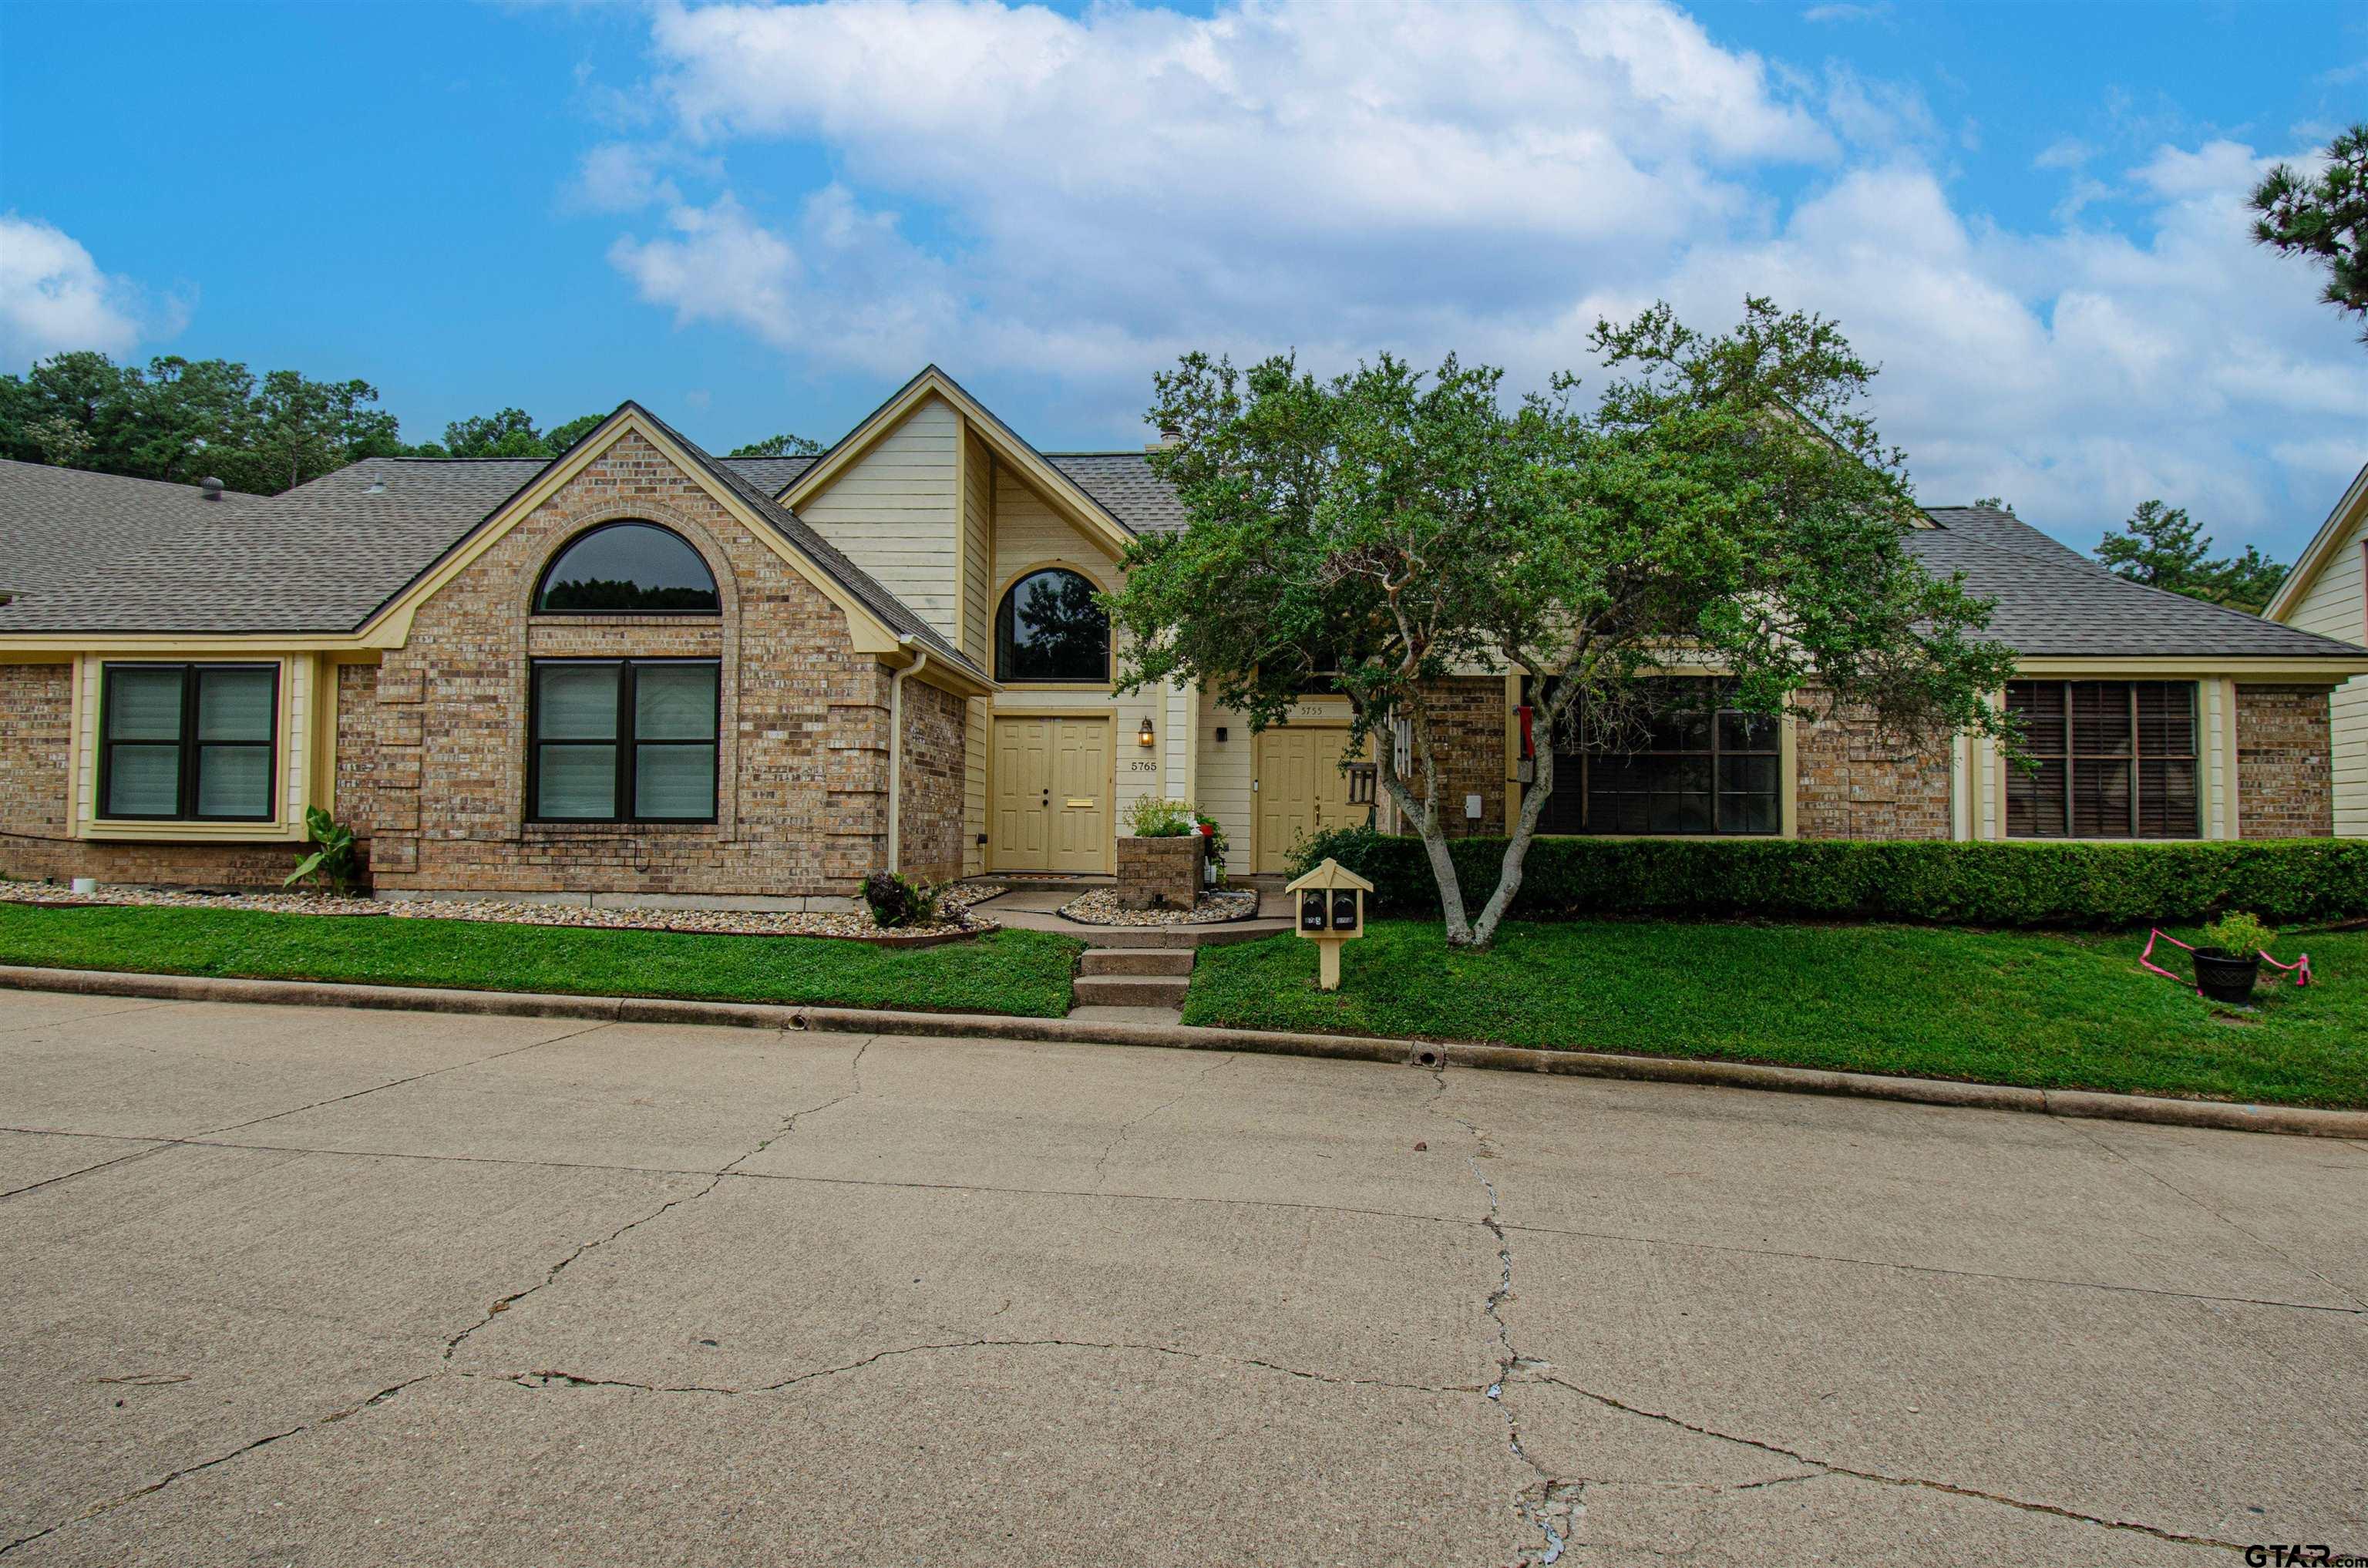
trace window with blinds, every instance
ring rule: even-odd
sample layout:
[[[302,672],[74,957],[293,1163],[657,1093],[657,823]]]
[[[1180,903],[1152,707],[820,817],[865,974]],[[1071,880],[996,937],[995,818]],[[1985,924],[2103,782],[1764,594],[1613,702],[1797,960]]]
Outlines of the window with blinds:
[[[533,661],[529,721],[529,819],[545,822],[711,822],[716,819],[720,665],[714,661],[556,659]]]
[[[2195,686],[2180,682],[2015,681],[2008,687],[2008,706],[2022,723],[2023,745],[2036,767],[2008,767],[2007,831],[2009,837],[2189,838],[2199,835],[2198,750]]]
[[[103,819],[135,821],[268,821],[274,818],[279,665],[108,664],[103,667],[98,767],[98,815]]]

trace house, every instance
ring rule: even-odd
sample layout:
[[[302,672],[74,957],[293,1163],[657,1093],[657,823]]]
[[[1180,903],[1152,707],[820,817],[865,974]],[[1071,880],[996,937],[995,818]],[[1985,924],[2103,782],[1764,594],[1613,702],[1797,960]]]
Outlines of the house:
[[[2267,618],[2295,628],[2347,642],[2368,644],[2368,465],[2362,466],[2263,612]],[[2333,832],[2343,836],[2368,836],[2368,676],[2338,687],[2331,699],[2333,805]]]
[[[1275,872],[1301,833],[1368,816],[1343,763],[1346,704],[1316,694],[1263,735],[1190,688],[1118,693],[1110,630],[1092,596],[1113,587],[1128,543],[1186,521],[1142,452],[1042,453],[932,366],[817,458],[718,459],[632,403],[555,460],[369,459],[273,498],[0,462],[0,873],[142,885],[278,885],[314,803],[355,827],[381,896],[457,893],[608,902],[836,908],[882,866],[936,881],[981,872],[1109,872],[1131,800],[1190,797],[1226,827],[1235,871]],[[1853,723],[1725,719],[1665,727],[1634,755],[1572,756],[1546,815],[1548,832],[1833,837],[2225,838],[2330,832],[2328,692],[2368,664],[2368,649],[2122,582],[2003,511],[1935,508],[1912,548],[1999,602],[1996,631],[2023,655],[2005,700],[2025,712],[2038,769],[2009,773],[1987,742],[1898,758]],[[1458,829],[1501,833],[1522,787],[1520,677],[1473,673],[1440,691]]]

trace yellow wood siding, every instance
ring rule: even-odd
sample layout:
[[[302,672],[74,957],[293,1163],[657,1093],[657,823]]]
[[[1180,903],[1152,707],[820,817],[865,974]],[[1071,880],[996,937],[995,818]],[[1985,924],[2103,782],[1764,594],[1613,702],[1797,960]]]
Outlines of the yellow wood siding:
[[[976,436],[965,430],[962,436],[962,558],[963,613],[962,650],[984,668],[989,664],[992,635],[992,535],[995,465],[992,456]]]
[[[2353,643],[2368,642],[2368,569],[2362,562],[2363,539],[2368,539],[2368,509],[2364,509],[2333,550],[2303,597],[2283,619],[2294,627]],[[2368,836],[2368,677],[2355,676],[2337,688],[2331,697],[2335,832],[2341,836]]]
[[[961,420],[950,404],[935,397],[918,405],[824,490],[800,506],[798,515],[950,640],[963,634],[957,621],[962,552],[956,486]]]

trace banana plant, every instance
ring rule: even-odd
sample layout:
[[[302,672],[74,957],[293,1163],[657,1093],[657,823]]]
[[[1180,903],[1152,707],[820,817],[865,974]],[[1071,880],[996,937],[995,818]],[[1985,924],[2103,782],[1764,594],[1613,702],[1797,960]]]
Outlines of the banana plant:
[[[355,835],[346,826],[336,822],[326,809],[313,805],[307,809],[305,819],[308,838],[313,846],[313,852],[300,859],[293,871],[284,880],[283,886],[290,886],[306,878],[317,876],[327,881],[332,891],[342,895],[352,891],[357,883]]]

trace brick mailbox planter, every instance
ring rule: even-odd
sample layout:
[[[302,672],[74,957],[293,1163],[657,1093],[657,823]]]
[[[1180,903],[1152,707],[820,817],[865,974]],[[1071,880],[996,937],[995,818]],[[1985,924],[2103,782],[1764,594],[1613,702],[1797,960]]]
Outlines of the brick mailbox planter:
[[[1193,907],[1203,880],[1204,838],[1196,834],[1160,837],[1121,837],[1117,840],[1117,892],[1121,906],[1127,909],[1167,908],[1188,909]]]

